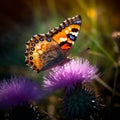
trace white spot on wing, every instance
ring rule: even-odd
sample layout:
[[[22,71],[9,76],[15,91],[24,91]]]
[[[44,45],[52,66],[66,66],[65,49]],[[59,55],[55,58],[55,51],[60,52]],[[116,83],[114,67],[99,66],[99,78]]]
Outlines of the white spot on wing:
[[[27,44],[26,46],[27,50],[29,47]]]
[[[73,40],[72,42],[73,46],[75,42]]]
[[[75,19],[75,17],[72,17],[72,19]]]
[[[67,21],[68,20],[64,20],[65,24]]]
[[[51,31],[52,32],[54,32],[53,28]]]
[[[38,35],[34,35],[34,37],[38,37]]]
[[[60,40],[62,42],[67,40],[67,38],[60,37],[59,41]]]
[[[77,37],[78,36],[78,32],[70,32],[71,34]]]

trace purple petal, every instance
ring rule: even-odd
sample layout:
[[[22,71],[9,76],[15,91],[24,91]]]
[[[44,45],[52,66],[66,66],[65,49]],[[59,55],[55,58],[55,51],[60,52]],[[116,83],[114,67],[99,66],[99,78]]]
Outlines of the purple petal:
[[[44,85],[43,83],[44,88],[50,91],[52,90],[56,90],[61,88],[65,88],[70,89],[74,87],[74,85],[78,84],[79,83],[85,82],[89,82],[93,79],[94,79],[95,76],[97,72],[98,71],[96,67],[91,65],[90,64],[88,60],[84,60],[80,58],[75,60],[74,59],[67,63],[62,66],[57,66],[59,67],[54,68],[49,72],[47,76],[44,77]]]
[[[35,81],[31,81],[23,77],[11,77],[10,81],[8,82],[4,80],[0,85],[0,106],[5,107],[16,106],[14,105],[21,104],[23,102],[27,102],[39,99],[41,94],[40,91],[40,86]]]

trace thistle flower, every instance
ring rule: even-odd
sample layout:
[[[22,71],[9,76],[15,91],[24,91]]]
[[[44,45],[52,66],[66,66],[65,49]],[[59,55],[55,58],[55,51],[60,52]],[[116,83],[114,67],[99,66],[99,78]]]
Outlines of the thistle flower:
[[[25,102],[33,101],[39,99],[41,94],[40,92],[40,88],[38,84],[34,81],[31,81],[26,78],[22,77],[11,77],[10,81],[9,82],[5,80],[0,84],[0,104],[1,108],[9,108],[14,106],[18,106],[16,105],[21,104]]]
[[[63,97],[62,110],[62,116],[63,116],[69,119],[69,120],[78,119],[89,119],[90,115],[94,115],[98,111],[99,107],[100,106],[98,96],[97,98],[93,91],[91,90],[90,90],[84,86],[85,87],[81,86],[75,86],[77,87],[73,90],[66,93],[65,94],[64,99]]]
[[[48,115],[48,114],[40,110],[38,106],[34,104],[30,103],[24,103],[20,105],[17,105],[17,106],[13,108],[9,111],[4,114],[4,119],[7,120],[25,120],[23,119],[28,120],[51,120],[51,119]]]
[[[44,77],[44,83],[43,85],[45,89],[49,91],[53,91],[61,88],[65,88],[69,90],[69,89],[73,89],[76,84],[80,84],[84,82],[89,82],[93,79],[94,79],[95,76],[97,72],[97,68],[94,66],[90,65],[89,61],[88,60],[84,60],[80,58],[79,58],[75,60],[74,59],[70,61],[62,66],[57,66],[59,67],[54,68],[49,72],[47,76]]]

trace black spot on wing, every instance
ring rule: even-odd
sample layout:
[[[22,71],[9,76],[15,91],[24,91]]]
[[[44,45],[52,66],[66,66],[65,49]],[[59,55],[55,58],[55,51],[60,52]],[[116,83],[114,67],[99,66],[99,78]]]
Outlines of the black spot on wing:
[[[51,38],[50,37],[46,37],[46,40],[49,42],[51,42]]]
[[[34,57],[30,56],[30,60],[34,59],[32,58]]]
[[[50,38],[49,34],[45,34],[46,38],[47,41],[50,42],[51,42],[51,36]]]
[[[67,34],[68,39],[69,38],[73,41],[77,40],[76,39],[76,36],[71,34]]]
[[[33,43],[30,45],[35,46],[35,43]]]
[[[34,51],[36,49],[33,47],[31,47],[31,50]]]
[[[36,39],[33,41],[36,43],[40,42]]]
[[[40,41],[44,41],[44,38],[42,37],[39,38]]]
[[[72,32],[77,32],[80,31],[76,28],[72,28]]]

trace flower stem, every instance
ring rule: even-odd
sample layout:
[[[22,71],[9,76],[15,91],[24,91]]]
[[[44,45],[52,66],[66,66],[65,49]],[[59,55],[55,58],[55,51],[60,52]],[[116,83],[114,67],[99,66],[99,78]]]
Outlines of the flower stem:
[[[118,67],[116,67],[115,72],[114,82],[113,87],[113,91],[112,96],[114,96],[116,91],[117,78],[118,74]]]
[[[116,91],[113,91],[113,89],[100,78],[97,76],[95,77],[97,82],[98,82],[102,85],[108,90],[111,92],[112,92],[112,95],[114,92],[114,95],[120,96],[120,93]]]

